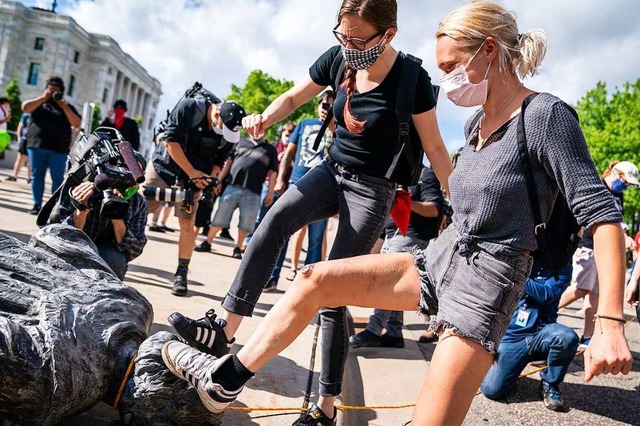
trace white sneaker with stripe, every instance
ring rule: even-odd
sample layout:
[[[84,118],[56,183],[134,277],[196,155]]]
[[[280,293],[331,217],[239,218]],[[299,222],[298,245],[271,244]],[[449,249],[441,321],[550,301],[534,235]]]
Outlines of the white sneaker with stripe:
[[[233,403],[243,388],[232,391],[226,390],[219,384],[213,382],[211,378],[213,373],[233,355],[229,354],[218,358],[199,351],[179,341],[172,340],[164,344],[162,351],[162,357],[166,365],[174,375],[190,383],[196,390],[201,400],[207,409],[214,413],[220,413]]]

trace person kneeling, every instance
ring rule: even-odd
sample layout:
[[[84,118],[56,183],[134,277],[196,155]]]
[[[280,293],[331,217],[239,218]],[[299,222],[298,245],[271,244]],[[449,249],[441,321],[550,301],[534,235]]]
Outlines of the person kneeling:
[[[559,386],[562,382],[571,362],[575,357],[579,342],[577,334],[569,327],[557,323],[558,306],[560,297],[571,281],[572,267],[568,266],[559,272],[556,279],[552,271],[534,267],[530,276],[525,285],[525,289],[511,320],[506,333],[499,346],[498,359],[487,374],[481,386],[482,393],[488,398],[494,400],[504,399],[514,386],[521,372],[530,361],[546,360],[547,368],[540,373],[541,379],[540,389],[545,407],[554,411],[565,411],[567,407],[559,391]]]
[[[90,200],[96,190],[93,182],[86,181],[76,186],[70,192],[70,197],[66,197],[61,204],[60,213],[62,222],[83,230],[96,245],[100,256],[109,266],[120,280],[123,280],[128,268],[128,263],[140,255],[147,241],[145,230],[148,213],[147,202],[138,192],[128,200],[129,207],[124,219],[109,219],[100,214],[99,208],[92,208],[93,204]]]

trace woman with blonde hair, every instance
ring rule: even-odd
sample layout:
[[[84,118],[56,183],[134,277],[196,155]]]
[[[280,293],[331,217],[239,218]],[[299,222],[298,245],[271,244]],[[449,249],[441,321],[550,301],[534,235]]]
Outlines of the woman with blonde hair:
[[[453,213],[452,225],[423,251],[399,254],[371,255],[353,259],[320,262],[297,276],[293,286],[274,306],[239,353],[216,359],[175,341],[166,344],[162,353],[169,368],[179,377],[195,377],[200,397],[209,408],[220,410],[234,400],[249,377],[294,340],[320,307],[350,305],[395,310],[416,310],[435,316],[428,326],[441,334],[414,412],[412,425],[461,425],[480,384],[491,365],[533,263],[530,253],[537,249],[533,215],[526,194],[527,186],[516,138],[520,107],[527,98],[524,122],[531,167],[537,189],[542,220],[547,220],[557,197],[564,195],[578,222],[592,229],[602,293],[598,309],[598,330],[585,354],[586,380],[600,374],[628,374],[632,360],[624,334],[622,312],[624,261],[622,218],[608,190],[601,183],[577,121],[560,99],[547,93],[535,94],[521,83],[521,78],[536,74],[546,50],[546,38],[541,31],[519,33],[514,15],[496,3],[474,2],[456,9],[440,23],[437,32],[437,64],[442,71],[441,86],[447,97],[458,105],[483,107],[472,116],[465,127],[467,141],[449,181]]]

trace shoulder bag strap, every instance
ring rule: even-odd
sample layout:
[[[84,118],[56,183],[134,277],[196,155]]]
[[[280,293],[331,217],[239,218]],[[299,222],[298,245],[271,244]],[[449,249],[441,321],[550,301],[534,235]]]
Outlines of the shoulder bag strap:
[[[523,101],[517,128],[517,136],[518,152],[523,165],[528,195],[531,206],[535,227],[535,235],[538,240],[545,239],[546,225],[541,218],[540,208],[538,195],[532,170],[532,166],[527,146],[524,120],[526,108],[529,104],[538,94],[536,93],[529,96]]]
[[[398,144],[400,148],[393,160],[385,176],[389,180],[398,164],[400,158],[403,152],[408,163],[410,170],[414,169],[416,161],[412,153],[410,142],[410,124],[413,108],[418,77],[421,66],[422,60],[411,55],[400,53],[403,58],[400,80],[401,84],[398,85],[398,90],[396,104],[396,112],[398,120],[399,130],[399,139]]]
[[[340,51],[337,52],[339,53],[335,56],[331,66],[330,73],[331,80],[334,82],[334,93],[337,93],[339,87],[344,77],[344,59]],[[319,131],[316,136],[313,146],[313,151],[317,151],[321,141],[334,115],[333,108],[326,112],[328,113]]]

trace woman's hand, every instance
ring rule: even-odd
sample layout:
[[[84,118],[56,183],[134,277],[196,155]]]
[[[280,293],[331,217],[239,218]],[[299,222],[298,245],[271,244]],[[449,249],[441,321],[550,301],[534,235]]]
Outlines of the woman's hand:
[[[634,306],[638,306],[639,303],[638,298],[638,282],[634,283],[630,282],[625,289],[624,298],[624,299],[629,305]]]
[[[593,377],[603,374],[628,374],[631,368],[633,359],[629,349],[627,341],[624,334],[624,325],[620,322],[602,318],[596,318],[597,323],[594,333],[587,349],[584,354],[585,374],[585,379],[588,383]]]
[[[261,114],[252,114],[247,116],[242,119],[242,123],[243,127],[252,138],[256,140],[260,140],[264,137],[267,128],[266,121]]]

